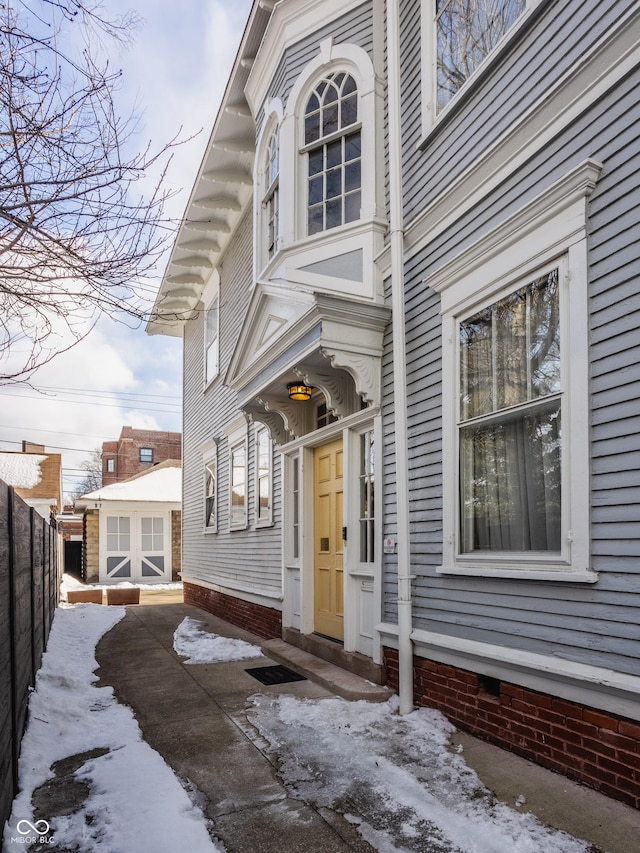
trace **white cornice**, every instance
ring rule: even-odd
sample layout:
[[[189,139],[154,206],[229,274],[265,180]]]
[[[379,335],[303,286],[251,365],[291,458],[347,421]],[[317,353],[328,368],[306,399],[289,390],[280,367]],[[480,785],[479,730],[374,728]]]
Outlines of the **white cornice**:
[[[270,18],[259,53],[254,60],[244,93],[255,116],[267,95],[267,90],[286,49],[306,37],[312,35],[332,21],[363,4],[363,0],[300,0],[294,3],[276,3]]]
[[[483,236],[427,277],[423,283],[442,294],[450,285],[459,281],[462,275],[471,276],[477,267],[488,262],[495,255],[505,251],[515,239],[521,240],[532,227],[540,228],[545,222],[555,217],[592,193],[603,166],[589,158],[569,172],[561,179],[550,186],[487,234]],[[562,233],[557,234],[557,240],[564,245],[572,239],[573,218],[567,218]],[[574,225],[579,231],[584,231],[584,216]]]

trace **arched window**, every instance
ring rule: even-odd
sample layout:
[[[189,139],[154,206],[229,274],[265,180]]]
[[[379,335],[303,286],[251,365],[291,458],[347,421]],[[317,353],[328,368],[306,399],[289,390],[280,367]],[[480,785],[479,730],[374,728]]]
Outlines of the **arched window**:
[[[279,223],[279,155],[277,135],[274,131],[270,136],[267,145],[265,155],[263,177],[264,194],[262,202],[264,210],[265,244],[267,257],[271,258],[275,253],[277,247]]]
[[[361,199],[361,131],[359,122],[357,86],[352,76],[344,72],[333,72],[318,82],[307,102],[304,115],[304,152],[308,158],[307,181],[307,232],[311,235],[360,219]]]

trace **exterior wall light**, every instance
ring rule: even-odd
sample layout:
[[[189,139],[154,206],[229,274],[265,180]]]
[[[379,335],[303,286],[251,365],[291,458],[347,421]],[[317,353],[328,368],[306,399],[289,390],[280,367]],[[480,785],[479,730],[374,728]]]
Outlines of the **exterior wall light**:
[[[312,387],[297,383],[289,383],[287,387],[289,399],[297,401],[308,401],[311,397],[313,391]]]

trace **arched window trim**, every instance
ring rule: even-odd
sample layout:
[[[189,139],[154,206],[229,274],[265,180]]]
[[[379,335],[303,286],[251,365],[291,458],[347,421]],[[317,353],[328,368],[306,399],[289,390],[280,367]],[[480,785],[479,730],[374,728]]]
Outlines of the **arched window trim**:
[[[307,222],[307,234],[311,236],[361,219],[362,177],[362,126],[360,120],[360,100],[357,81],[349,71],[337,68],[329,71],[316,81],[307,99],[303,116],[303,145],[299,152],[306,158],[307,189],[306,196]]]
[[[281,231],[280,227],[282,202],[281,196],[280,167],[282,160],[282,139],[281,128],[284,110],[280,99],[272,99],[265,105],[263,126],[257,144],[257,155],[255,159],[254,194],[254,248],[255,272],[256,278],[281,248]],[[270,146],[275,143],[277,151],[277,174],[271,176],[269,168],[270,162]]]
[[[296,80],[287,100],[281,131],[281,162],[285,164],[294,163],[296,168],[290,173],[287,169],[281,171],[281,234],[285,246],[307,238],[306,171],[303,116],[308,99],[318,81],[331,72],[344,71],[353,77],[357,85],[359,100],[359,120],[362,130],[362,175],[375,175],[375,179],[362,182],[361,214],[360,223],[384,220],[383,149],[383,134],[381,126],[383,105],[383,90],[376,77],[371,59],[365,50],[353,44],[334,44],[331,37],[320,43],[320,51],[306,66]],[[335,228],[312,236],[310,240],[331,235]],[[359,223],[350,223],[338,230],[346,229]]]

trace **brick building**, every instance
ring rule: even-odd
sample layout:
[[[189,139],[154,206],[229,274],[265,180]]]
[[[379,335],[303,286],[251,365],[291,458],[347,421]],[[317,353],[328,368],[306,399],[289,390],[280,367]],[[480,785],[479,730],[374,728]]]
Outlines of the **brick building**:
[[[148,470],[159,463],[169,459],[181,460],[182,433],[150,430],[134,429],[129,426],[124,426],[117,441],[104,442],[102,446],[102,484],[105,486],[125,480],[137,474]]]

